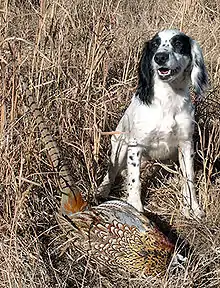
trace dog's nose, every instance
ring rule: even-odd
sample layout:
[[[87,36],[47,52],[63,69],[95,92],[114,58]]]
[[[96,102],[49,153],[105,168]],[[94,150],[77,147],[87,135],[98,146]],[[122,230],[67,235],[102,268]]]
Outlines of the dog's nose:
[[[169,53],[165,52],[159,52],[155,54],[154,59],[157,64],[162,65],[166,63],[168,61],[169,57]]]

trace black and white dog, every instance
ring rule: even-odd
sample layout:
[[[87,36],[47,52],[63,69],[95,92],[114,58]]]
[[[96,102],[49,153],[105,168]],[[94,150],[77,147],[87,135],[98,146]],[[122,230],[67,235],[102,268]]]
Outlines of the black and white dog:
[[[99,196],[106,197],[109,193],[111,185],[114,181],[117,174],[123,170],[127,164],[128,171],[127,188],[129,194],[127,201],[139,211],[143,211],[141,200],[140,167],[141,159],[159,159],[163,160],[171,158],[178,152],[180,166],[184,181],[182,189],[183,199],[183,212],[186,217],[195,216],[201,218],[204,214],[197,201],[194,186],[193,151],[193,146],[192,139],[194,127],[194,111],[189,92],[190,79],[198,98],[204,94],[208,81],[207,74],[201,50],[198,44],[189,37],[177,30],[164,30],[155,35],[152,40],[146,42],[144,47],[139,65],[139,77],[138,88],[130,104],[115,130],[123,133],[112,136],[111,141],[112,146],[111,163],[108,173],[99,188]]]

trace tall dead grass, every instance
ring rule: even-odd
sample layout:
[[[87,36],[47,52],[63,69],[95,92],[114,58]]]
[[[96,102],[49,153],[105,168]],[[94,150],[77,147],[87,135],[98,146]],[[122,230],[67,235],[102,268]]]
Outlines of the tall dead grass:
[[[220,32],[219,34],[220,10],[219,0],[183,0],[130,1],[47,0],[38,1],[32,0],[3,0],[0,5],[1,24],[0,43],[1,86],[0,101],[1,118],[0,123],[0,184],[0,255],[1,287],[174,287],[220,287],[220,245],[219,148],[219,113]],[[199,198],[206,211],[206,217],[203,222],[187,221],[179,214],[179,177],[175,175],[167,178],[160,172],[148,186],[148,197],[146,203],[151,210],[177,230],[180,235],[188,240],[192,248],[188,263],[179,273],[159,279],[155,278],[137,279],[132,276],[100,271],[90,260],[88,255],[82,255],[77,252],[57,225],[56,216],[60,199],[59,189],[44,151],[37,128],[26,106],[19,84],[19,73],[27,75],[35,87],[37,101],[40,106],[46,122],[59,145],[72,173],[75,182],[86,198],[92,199],[94,191],[104,175],[108,161],[110,145],[108,136],[101,136],[100,131],[108,131],[113,129],[127,106],[136,85],[137,76],[136,69],[143,43],[154,35],[158,30],[171,27],[180,29],[197,40],[202,47],[210,79],[210,89],[205,100],[197,107],[197,117],[198,125],[195,135],[195,154],[196,182]]]

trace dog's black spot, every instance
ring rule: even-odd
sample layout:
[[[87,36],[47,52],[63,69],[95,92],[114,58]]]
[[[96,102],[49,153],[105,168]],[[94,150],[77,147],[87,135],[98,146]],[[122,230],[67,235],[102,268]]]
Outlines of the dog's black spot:
[[[135,168],[137,165],[137,164],[133,162],[132,164]]]
[[[171,45],[172,45],[175,52],[184,55],[192,57],[191,56],[191,45],[190,38],[187,36],[183,34],[178,34],[171,38],[170,43],[171,41]]]
[[[157,33],[153,38],[153,39],[145,43],[142,53],[142,55],[141,59],[139,63],[138,72],[139,77],[138,86],[137,90],[136,95],[142,102],[148,104],[146,105],[151,105],[154,95],[154,89],[153,91],[154,82],[153,78],[154,74],[152,65],[152,61],[153,57],[161,43],[161,40]]]
[[[133,156],[129,156],[129,159],[133,161],[134,157],[133,159]]]
[[[136,182],[135,181],[135,179],[132,179],[132,183]]]
[[[205,88],[206,87],[208,83],[208,79],[206,69],[202,58],[201,58],[196,55],[195,54],[194,65],[197,66],[199,69],[197,74],[197,78],[194,85],[195,85],[194,89],[195,89],[196,94],[202,94],[204,92]]]
[[[137,154],[138,157],[140,155],[140,151],[138,151]]]

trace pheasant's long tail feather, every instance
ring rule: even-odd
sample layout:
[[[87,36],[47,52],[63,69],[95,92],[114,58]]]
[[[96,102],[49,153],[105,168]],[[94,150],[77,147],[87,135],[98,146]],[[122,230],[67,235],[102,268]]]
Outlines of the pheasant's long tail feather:
[[[82,211],[86,207],[87,203],[83,199],[82,194],[78,191],[76,189],[71,176],[68,168],[64,162],[62,158],[56,142],[54,141],[52,136],[43,119],[42,114],[38,107],[31,91],[27,88],[27,84],[23,82],[22,87],[25,93],[27,103],[31,111],[40,131],[41,135],[42,142],[44,143],[45,147],[48,151],[49,159],[56,173],[57,171],[59,185],[62,193],[61,204],[61,213],[67,215],[80,211]]]

